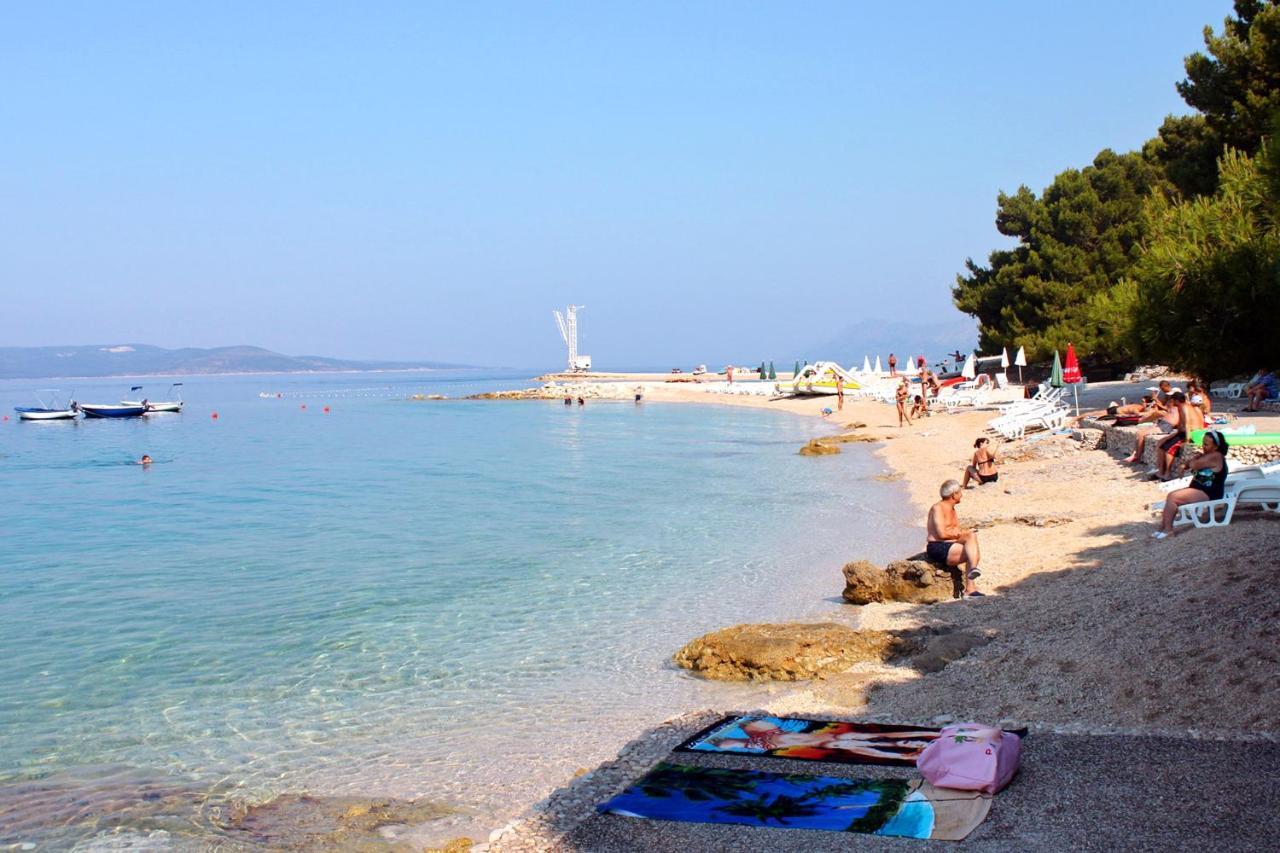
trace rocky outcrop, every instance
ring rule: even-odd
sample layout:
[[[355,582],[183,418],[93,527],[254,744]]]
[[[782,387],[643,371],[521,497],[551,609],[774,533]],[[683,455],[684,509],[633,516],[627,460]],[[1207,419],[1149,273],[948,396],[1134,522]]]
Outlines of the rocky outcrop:
[[[831,444],[823,443],[821,439],[813,439],[805,445],[800,448],[799,454],[803,456],[815,456],[839,454],[841,452],[839,447]]]
[[[924,555],[920,554],[908,559],[891,562],[883,568],[864,560],[847,563],[843,568],[845,586],[842,596],[849,603],[860,605],[885,602],[933,603],[959,597],[962,587],[959,571],[936,566],[924,559]]]
[[[906,643],[889,633],[878,631],[859,631],[833,623],[786,623],[777,624],[738,625],[710,633],[687,644],[673,658],[678,665],[711,679],[733,681],[779,680],[784,681],[806,680],[828,673],[839,672],[861,661],[883,661],[908,650]]]

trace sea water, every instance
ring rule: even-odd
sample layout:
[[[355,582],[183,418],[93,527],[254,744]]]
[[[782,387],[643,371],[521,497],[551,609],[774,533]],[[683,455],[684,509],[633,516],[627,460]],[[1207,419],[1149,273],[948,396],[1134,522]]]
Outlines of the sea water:
[[[122,421],[17,422],[10,407],[30,404],[34,382],[0,382],[0,483],[0,842],[69,842],[114,827],[112,819],[69,819],[56,791],[120,785],[119,800],[144,787],[171,783],[199,796],[257,801],[299,792],[430,798],[494,814],[547,791],[578,768],[603,759],[646,727],[686,708],[750,703],[751,696],[688,676],[669,663],[679,645],[704,632],[740,622],[820,617],[839,607],[840,564],[854,557],[885,559],[911,530],[899,487],[874,480],[883,467],[865,448],[850,446],[839,457],[799,458],[797,446],[829,429],[819,421],[765,411],[703,405],[607,402],[414,400],[413,394],[461,394],[529,385],[525,376],[458,373],[186,378],[186,412]],[[77,382],[78,399],[111,403],[126,395],[127,379]],[[149,379],[143,395],[165,399],[168,381]]]

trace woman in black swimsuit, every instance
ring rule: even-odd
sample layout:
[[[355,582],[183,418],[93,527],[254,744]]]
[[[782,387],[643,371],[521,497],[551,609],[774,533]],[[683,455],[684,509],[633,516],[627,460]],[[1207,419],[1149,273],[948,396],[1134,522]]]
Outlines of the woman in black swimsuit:
[[[975,451],[972,458],[972,464],[966,468],[962,484],[962,488],[970,488],[970,480],[976,480],[979,485],[997,482],[999,474],[996,468],[998,461],[989,448],[990,440],[984,436],[975,441],[974,445]]]
[[[1153,538],[1165,539],[1173,529],[1173,520],[1182,505],[1221,499],[1224,493],[1228,471],[1226,456],[1229,447],[1221,431],[1213,430],[1204,434],[1201,454],[1183,463],[1184,467],[1192,472],[1192,481],[1188,487],[1171,492],[1166,498],[1160,529],[1152,534]]]

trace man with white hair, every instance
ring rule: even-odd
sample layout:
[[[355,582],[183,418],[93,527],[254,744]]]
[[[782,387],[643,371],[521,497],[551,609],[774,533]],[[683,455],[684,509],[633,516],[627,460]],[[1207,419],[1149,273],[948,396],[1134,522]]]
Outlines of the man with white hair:
[[[964,597],[983,597],[983,593],[977,590],[973,581],[981,575],[979,564],[980,556],[976,530],[961,528],[955,506],[962,500],[963,490],[959,482],[950,478],[942,484],[940,490],[941,500],[932,506],[928,515],[926,552],[930,561],[950,567],[964,566]]]

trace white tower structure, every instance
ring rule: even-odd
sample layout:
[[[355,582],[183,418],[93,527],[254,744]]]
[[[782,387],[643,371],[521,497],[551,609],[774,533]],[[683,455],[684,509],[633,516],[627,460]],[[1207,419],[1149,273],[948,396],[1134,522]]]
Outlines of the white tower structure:
[[[579,355],[577,349],[577,310],[586,306],[568,305],[563,316],[559,310],[553,311],[560,332],[568,351],[568,372],[585,372],[591,370],[591,358],[587,355]]]

